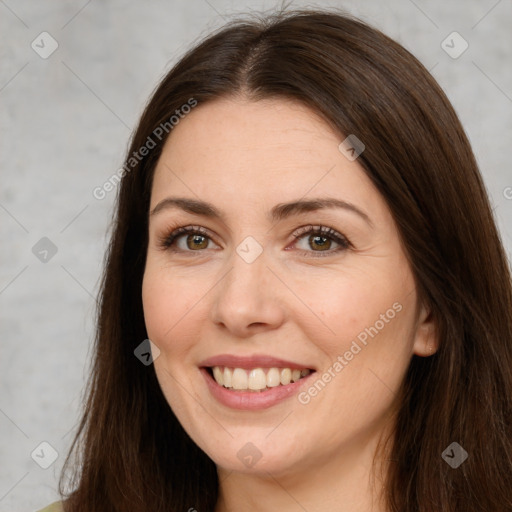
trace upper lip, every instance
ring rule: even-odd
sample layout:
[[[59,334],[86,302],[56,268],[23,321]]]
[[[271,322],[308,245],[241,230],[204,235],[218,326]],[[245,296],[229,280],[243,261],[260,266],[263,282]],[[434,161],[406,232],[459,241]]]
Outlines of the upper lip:
[[[236,356],[231,354],[221,354],[206,359],[199,363],[199,367],[207,367],[222,366],[232,368],[242,368],[246,369],[261,368],[279,368],[302,369],[308,369],[313,370],[315,369],[306,364],[297,363],[267,355]]]

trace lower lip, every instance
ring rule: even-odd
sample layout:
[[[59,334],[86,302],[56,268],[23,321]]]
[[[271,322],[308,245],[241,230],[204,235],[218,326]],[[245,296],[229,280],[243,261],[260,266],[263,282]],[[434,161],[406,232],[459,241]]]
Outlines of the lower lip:
[[[296,382],[285,385],[281,385],[262,391],[234,391],[218,384],[205,368],[199,368],[202,374],[212,395],[222,404],[234,409],[247,410],[259,410],[271,407],[296,394],[299,388],[303,386],[314,373],[314,372]]]

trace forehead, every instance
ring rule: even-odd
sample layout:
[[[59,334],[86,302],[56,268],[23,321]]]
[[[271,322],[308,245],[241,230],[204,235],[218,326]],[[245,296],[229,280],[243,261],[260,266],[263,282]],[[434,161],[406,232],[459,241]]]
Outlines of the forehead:
[[[256,208],[289,200],[294,200],[310,195],[333,195],[347,201],[358,202],[378,214],[380,208],[386,208],[381,197],[357,161],[349,161],[339,150],[338,146],[345,137],[338,134],[322,119],[307,107],[297,102],[279,99],[252,101],[240,99],[219,99],[196,107],[176,125],[167,140],[155,171],[151,202],[151,208],[169,194],[201,198],[229,211],[230,206],[235,213],[240,205]]]

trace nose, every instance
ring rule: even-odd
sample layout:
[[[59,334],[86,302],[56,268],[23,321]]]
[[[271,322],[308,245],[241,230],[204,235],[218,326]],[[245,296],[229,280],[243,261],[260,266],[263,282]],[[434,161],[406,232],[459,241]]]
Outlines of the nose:
[[[276,329],[285,321],[284,292],[282,283],[269,267],[265,249],[254,261],[248,263],[234,251],[229,263],[230,268],[214,289],[213,300],[210,317],[215,324],[227,330],[235,337],[242,338],[250,336],[261,331]]]

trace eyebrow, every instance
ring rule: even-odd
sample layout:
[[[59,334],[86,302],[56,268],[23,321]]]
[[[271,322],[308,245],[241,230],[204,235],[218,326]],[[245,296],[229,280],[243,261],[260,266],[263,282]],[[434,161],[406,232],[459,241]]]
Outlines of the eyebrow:
[[[271,221],[277,221],[285,219],[291,216],[324,209],[343,209],[356,214],[360,217],[373,228],[374,226],[368,215],[363,211],[353,204],[339,199],[327,197],[321,197],[305,200],[298,200],[286,203],[280,203],[274,206],[269,212],[268,217]],[[212,204],[201,200],[178,197],[169,197],[159,202],[150,213],[150,217],[154,216],[163,210],[177,208],[181,209],[189,213],[226,221],[226,215]]]

